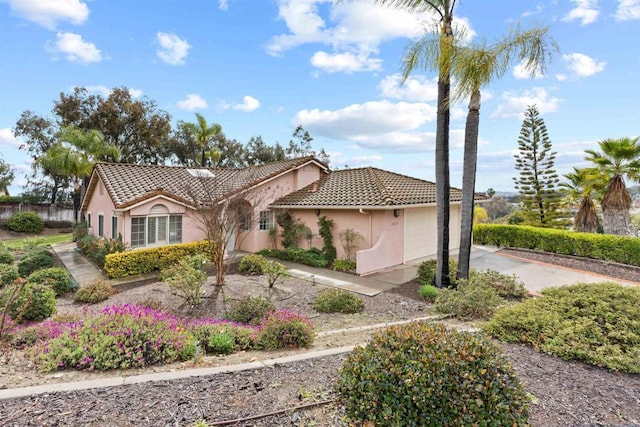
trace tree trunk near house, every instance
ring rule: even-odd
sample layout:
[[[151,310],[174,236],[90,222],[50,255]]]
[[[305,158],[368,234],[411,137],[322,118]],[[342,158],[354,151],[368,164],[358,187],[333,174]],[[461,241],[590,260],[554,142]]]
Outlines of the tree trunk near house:
[[[449,110],[445,105],[448,101],[450,89],[450,83],[438,82],[438,98],[437,131],[435,155],[436,197],[437,229],[437,253],[436,286],[442,288],[446,288],[450,286],[449,274],[449,231],[450,209],[449,142]]]
[[[476,91],[471,95],[465,129],[465,135],[463,169],[462,204],[461,207],[461,228],[457,279],[468,279],[470,264],[470,255],[472,243],[473,220],[476,172],[477,160],[477,146],[479,130],[479,115],[481,95],[480,91]]]
[[[627,190],[622,176],[616,175],[611,180],[602,200],[603,220],[603,229],[605,234],[624,235],[628,235],[630,230],[630,223],[629,210],[632,203],[632,200]]]

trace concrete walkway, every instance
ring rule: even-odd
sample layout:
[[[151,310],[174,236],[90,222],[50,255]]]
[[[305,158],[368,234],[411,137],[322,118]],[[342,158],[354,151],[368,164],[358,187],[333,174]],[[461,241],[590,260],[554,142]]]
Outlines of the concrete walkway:
[[[76,242],[64,243],[53,244],[52,248],[54,252],[70,273],[79,286],[92,282],[99,279],[104,279],[107,277],[76,250]]]

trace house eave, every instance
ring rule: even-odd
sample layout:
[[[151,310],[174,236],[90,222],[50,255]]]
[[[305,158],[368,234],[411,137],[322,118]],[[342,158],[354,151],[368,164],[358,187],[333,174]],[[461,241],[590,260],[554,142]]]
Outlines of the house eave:
[[[308,209],[337,210],[379,210],[381,211],[388,210],[416,208],[431,207],[435,207],[437,203],[421,203],[419,204],[387,205],[309,205],[278,205],[272,204],[269,208],[276,209],[305,210]],[[458,205],[462,203],[458,201],[456,202],[450,202],[450,205]]]

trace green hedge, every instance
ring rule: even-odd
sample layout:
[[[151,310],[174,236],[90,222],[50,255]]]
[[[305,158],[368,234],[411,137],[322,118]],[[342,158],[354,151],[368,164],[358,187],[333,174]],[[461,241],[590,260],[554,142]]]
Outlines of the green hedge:
[[[311,266],[319,268],[327,267],[328,261],[324,255],[313,249],[307,250],[295,248],[288,248],[284,250],[262,250],[258,252],[259,255],[276,258],[283,260]]]
[[[479,244],[537,250],[560,254],[591,258],[616,262],[629,265],[640,266],[640,238],[633,237],[588,233],[581,233],[572,231],[522,226],[491,224],[482,224],[474,226],[474,243]]]
[[[204,254],[211,257],[209,245],[206,240],[197,242],[178,244],[152,248],[147,248],[115,253],[106,255],[105,260],[104,269],[107,275],[111,278],[119,278],[161,270],[174,264],[183,258],[198,254]]]

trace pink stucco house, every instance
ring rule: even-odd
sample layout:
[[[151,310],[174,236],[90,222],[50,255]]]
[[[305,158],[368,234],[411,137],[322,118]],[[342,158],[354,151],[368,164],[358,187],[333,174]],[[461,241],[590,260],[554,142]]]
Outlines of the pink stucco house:
[[[211,169],[164,166],[101,163],[95,165],[82,205],[90,233],[99,237],[121,237],[132,249],[202,240],[205,235],[196,215],[196,203],[206,203],[212,199],[233,197],[242,200],[250,209],[252,221],[240,221],[227,248],[252,252],[274,247],[268,231],[276,226],[275,211],[287,210],[313,232],[312,246],[321,247],[322,241],[318,234],[318,216],[326,216],[334,221],[334,242],[340,259],[345,256],[339,237],[341,231],[353,229],[361,236],[356,253],[357,273],[363,275],[416,259],[435,255],[436,249],[435,183],[371,167],[330,171],[325,164],[310,156],[240,169]],[[455,249],[459,240],[461,190],[451,188],[450,249]],[[300,247],[306,247],[307,241],[301,238]]]

